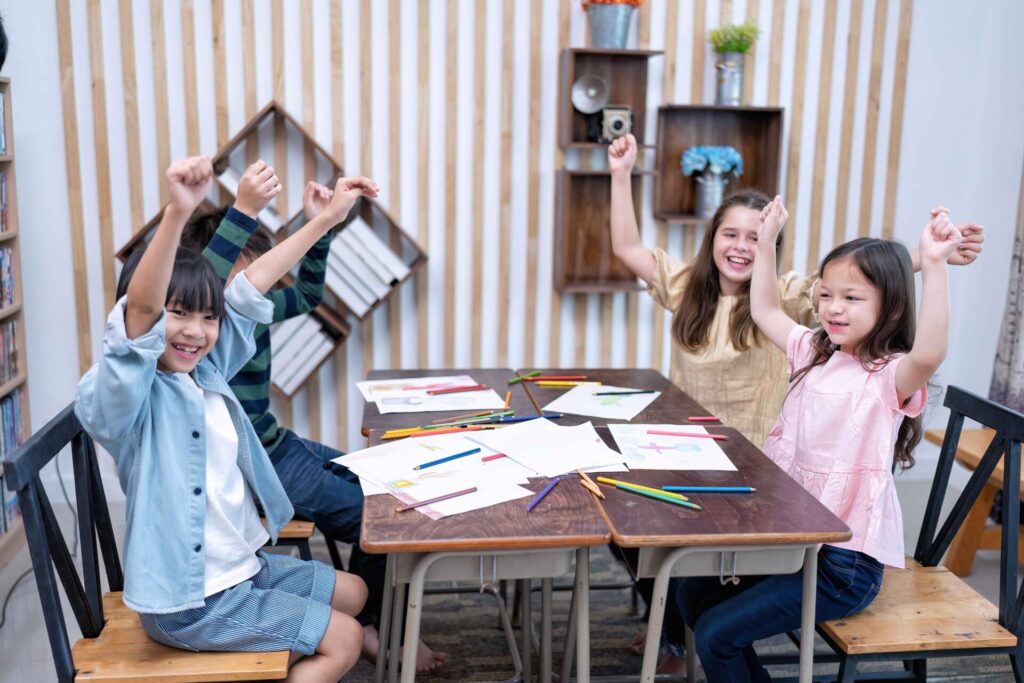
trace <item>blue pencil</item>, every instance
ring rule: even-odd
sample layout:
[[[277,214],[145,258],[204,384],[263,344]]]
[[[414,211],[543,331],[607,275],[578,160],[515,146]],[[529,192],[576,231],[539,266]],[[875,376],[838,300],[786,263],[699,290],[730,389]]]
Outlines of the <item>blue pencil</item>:
[[[662,489],[666,491],[677,492],[716,493],[754,493],[757,489],[753,487],[741,486],[663,486]]]
[[[478,447],[473,449],[463,452],[448,456],[442,458],[418,465],[413,468],[415,470],[419,470],[467,456],[480,452],[481,448]]]
[[[559,483],[560,477],[555,477],[551,482],[532,499],[528,505],[527,510],[529,512]]]
[[[533,416],[500,416],[488,419],[485,423],[487,424],[496,423],[513,423],[531,420],[540,418],[557,419],[563,417],[563,414],[553,413]]]

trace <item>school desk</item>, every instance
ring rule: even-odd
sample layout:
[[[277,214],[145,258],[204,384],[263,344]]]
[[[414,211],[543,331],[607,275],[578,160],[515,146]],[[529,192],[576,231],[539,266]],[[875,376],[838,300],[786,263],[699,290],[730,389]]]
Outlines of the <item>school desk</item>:
[[[398,648],[388,644],[418,642],[425,581],[479,580],[484,581],[543,579],[546,583],[543,599],[540,663],[540,681],[551,681],[550,614],[550,579],[567,574],[574,554],[576,565],[573,599],[575,619],[584,627],[577,629],[575,646],[580,652],[577,681],[589,682],[589,547],[608,544],[611,533],[591,502],[590,494],[581,486],[557,485],[533,512],[527,512],[528,497],[433,521],[416,511],[396,512],[396,499],[388,494],[365,497],[360,546],[369,553],[387,553],[387,578],[380,633],[381,642],[377,673],[379,683],[384,675],[384,652],[388,652],[387,673],[391,681],[396,680]],[[523,600],[523,658],[524,680],[530,680],[530,620],[528,614],[529,592]],[[408,683],[414,680],[416,647],[406,647],[402,656],[401,682]],[[406,586],[409,594],[406,609],[404,642],[400,639],[401,607]],[[540,491],[549,480],[541,478],[531,480],[529,489]],[[379,445],[383,432],[371,431],[369,445]]]
[[[810,683],[813,655],[815,588],[818,545],[825,542],[840,542],[852,537],[847,526],[733,428],[705,425],[709,432],[729,436],[727,441],[717,441],[737,468],[737,472],[638,470],[607,475],[622,481],[658,488],[667,485],[743,485],[757,487],[752,495],[687,494],[691,502],[701,505],[703,510],[693,510],[601,485],[606,497],[597,503],[612,532],[613,541],[621,547],[632,573],[638,578],[655,578],[641,676],[643,683],[653,682],[660,639],[649,635],[661,633],[669,577],[719,576],[720,581],[734,581],[745,575],[785,574],[804,569],[800,664],[800,682]],[[687,643],[689,681],[693,679],[692,641]],[[612,448],[615,443],[607,427],[598,427],[598,432]]]

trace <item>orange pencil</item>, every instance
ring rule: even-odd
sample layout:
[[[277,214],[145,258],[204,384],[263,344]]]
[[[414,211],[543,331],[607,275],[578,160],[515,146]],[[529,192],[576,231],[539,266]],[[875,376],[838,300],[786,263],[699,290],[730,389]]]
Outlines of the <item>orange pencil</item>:
[[[507,410],[509,409],[511,398],[512,393],[510,389],[509,391],[507,391],[505,400],[504,409]]]

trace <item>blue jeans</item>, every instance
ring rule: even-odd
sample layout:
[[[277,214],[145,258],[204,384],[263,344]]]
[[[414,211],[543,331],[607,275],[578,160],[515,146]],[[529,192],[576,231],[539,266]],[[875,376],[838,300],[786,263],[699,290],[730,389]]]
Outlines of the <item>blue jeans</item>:
[[[721,585],[718,577],[673,580],[669,590],[668,609],[676,607],[683,620],[694,632],[695,648],[709,683],[737,683],[771,681],[770,676],[759,660],[753,647],[755,641],[800,628],[801,621],[802,591],[802,570],[794,574],[742,578],[739,585]],[[854,614],[866,608],[873,600],[881,587],[883,567],[877,560],[863,553],[824,545],[818,555],[816,603],[816,621],[836,619]],[[682,633],[669,634],[673,640],[682,641]]]
[[[349,571],[363,579],[368,588],[368,598],[364,608],[357,618],[362,625],[377,624],[383,596],[386,561],[386,556],[364,553],[359,546],[359,535],[362,517],[363,495],[358,477],[347,468],[330,461],[344,454],[322,444],[301,438],[287,430],[286,435],[271,456],[271,460],[298,517],[311,521],[330,539],[335,539],[352,545]]]

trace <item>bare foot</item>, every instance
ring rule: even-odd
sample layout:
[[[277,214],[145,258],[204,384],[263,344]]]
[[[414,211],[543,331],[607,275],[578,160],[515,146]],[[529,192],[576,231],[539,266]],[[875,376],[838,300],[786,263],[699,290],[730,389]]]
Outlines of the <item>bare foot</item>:
[[[665,674],[672,676],[673,678],[686,679],[686,661],[685,657],[679,657],[669,654],[656,669],[656,675]]]
[[[643,655],[646,642],[646,630],[639,630],[634,636],[626,648],[634,655]]]
[[[448,657],[447,653],[432,651],[421,639],[418,644],[416,664],[418,673],[425,673],[437,670],[445,661]],[[362,656],[370,662],[376,662],[379,651],[379,635],[377,629],[372,626],[365,626],[363,630],[364,636]]]

